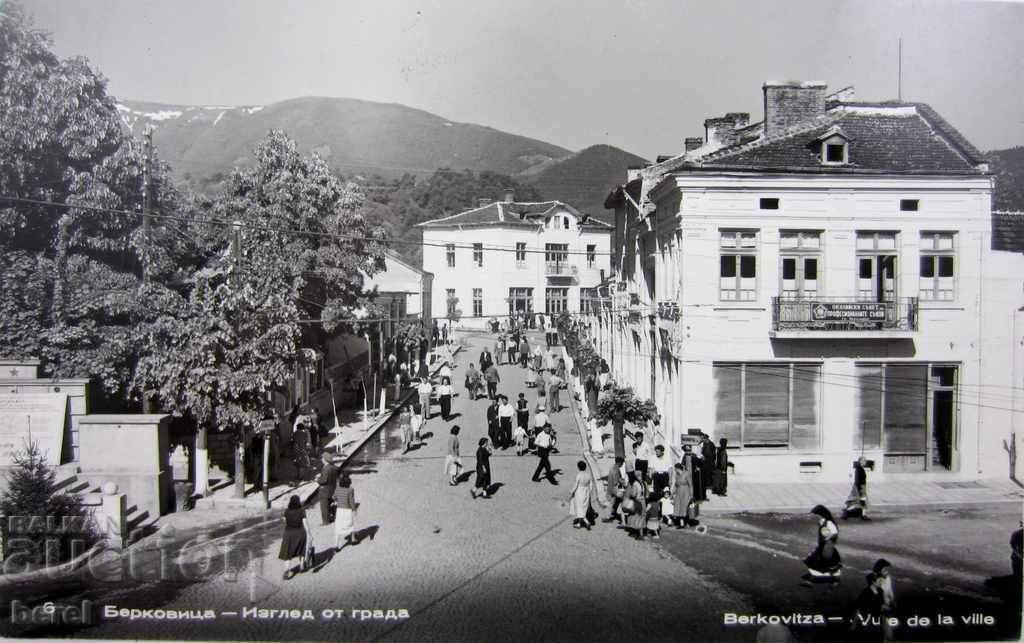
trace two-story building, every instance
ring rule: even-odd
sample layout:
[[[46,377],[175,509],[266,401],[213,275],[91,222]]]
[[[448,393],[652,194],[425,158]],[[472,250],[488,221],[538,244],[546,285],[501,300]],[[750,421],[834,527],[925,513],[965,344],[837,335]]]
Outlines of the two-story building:
[[[855,101],[850,90],[829,95],[823,82],[765,82],[763,122],[751,124],[747,113],[705,120],[705,136],[686,140],[684,153],[631,173],[628,182],[610,195],[606,205],[616,209],[615,280],[608,311],[591,319],[591,329],[616,378],[657,403],[663,415],[660,439],[676,447],[697,430],[727,441],[737,474],[750,478],[843,480],[860,454],[875,462],[876,475],[910,474],[973,477],[1006,474],[1006,456],[1000,445],[1013,409],[1010,361],[999,357],[1019,350],[1005,328],[1022,301],[1019,272],[1012,290],[993,298],[989,270],[1008,260],[992,258],[991,177],[983,155],[926,104]],[[998,300],[1003,311],[990,311],[985,302]]]
[[[611,226],[579,212],[570,205],[557,201],[531,203],[514,201],[514,195],[508,191],[503,201],[480,200],[477,207],[454,215],[417,224],[423,231],[423,269],[434,274],[433,309],[436,318],[450,320],[469,328],[482,328],[490,318],[522,317],[533,313],[555,316],[564,311],[576,313],[586,310],[593,291],[608,270]]]

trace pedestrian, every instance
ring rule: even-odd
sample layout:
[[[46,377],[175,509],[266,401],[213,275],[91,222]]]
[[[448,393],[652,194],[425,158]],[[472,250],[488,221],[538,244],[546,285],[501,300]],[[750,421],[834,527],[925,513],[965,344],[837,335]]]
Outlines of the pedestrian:
[[[720,441],[716,454],[715,468],[713,474],[713,493],[720,496],[727,496],[728,466],[727,439],[723,437]]]
[[[804,561],[809,571],[803,575],[803,584],[809,586],[815,582],[838,582],[842,567],[840,554],[836,546],[839,531],[829,510],[822,505],[816,505],[810,512],[818,517],[817,540],[817,545],[815,549]]]
[[[441,333],[442,335],[442,341],[446,344],[448,343],[449,331],[449,326],[447,322],[445,322],[442,327]]]
[[[645,533],[649,533],[654,539],[660,539],[661,523],[663,515],[661,510],[662,504],[661,505],[662,496],[652,493],[648,496],[645,526]]]
[[[345,474],[339,480],[334,496],[336,514],[334,527],[335,551],[339,551],[342,547],[342,539],[344,538],[346,544],[356,545],[355,530],[355,521],[357,504],[349,475]]]
[[[515,413],[515,409],[509,402],[507,396],[501,395],[499,399],[498,415],[499,421],[499,442],[496,446],[506,450],[512,443],[512,420]]]
[[[529,435],[525,426],[518,423],[513,432],[512,436],[516,449],[517,456],[521,456],[529,451]]]
[[[599,369],[598,382],[601,389],[603,389],[608,383],[610,375],[610,369],[608,364],[605,359],[601,359],[600,362]]]
[[[855,610],[851,623],[850,630],[860,632],[859,640],[883,639],[882,618],[884,596],[881,587],[881,577],[870,571],[865,577],[867,585],[856,599]]]
[[[700,491],[700,497],[703,502],[709,500],[708,491],[712,486],[717,453],[716,447],[707,434],[702,433],[700,447],[702,460],[701,461],[701,477],[702,485]]]
[[[649,443],[644,440],[644,434],[638,430],[635,434],[636,438],[634,443],[636,458],[634,465],[636,471],[639,477],[645,482],[649,479],[649,463],[653,458],[655,454]]]
[[[293,456],[296,474],[295,482],[295,486],[307,479],[306,475],[312,468],[312,463],[310,457],[311,442],[306,424],[306,415],[299,415],[295,420],[292,438]]]
[[[629,480],[625,493],[622,507],[626,517],[626,527],[631,536],[639,540],[643,540],[647,512],[646,503],[646,486],[642,478],[635,471],[627,475]]]
[[[555,369],[555,373],[561,380],[565,381],[566,375],[566,364],[564,358],[559,358],[556,365]]]
[[[557,374],[552,374],[548,384],[548,404],[550,407],[552,413],[556,413],[560,411],[561,407],[560,400],[560,390],[562,381]]]
[[[541,431],[535,438],[535,445],[539,459],[538,465],[533,474],[532,481],[537,482],[542,471],[544,472],[544,476],[553,484],[557,485],[558,483],[554,478],[549,459],[549,454],[553,444],[553,440],[551,434],[550,423],[544,425]]]
[[[332,522],[331,511],[331,503],[337,484],[339,471],[332,461],[330,454],[325,451],[321,457],[321,469],[316,478],[318,484],[318,488],[317,492],[321,515],[322,525],[327,525]]]
[[[462,467],[459,438],[460,429],[460,425],[453,425],[448,442],[448,448],[445,463],[445,471],[448,478],[450,486],[456,486]]]
[[[592,374],[588,374],[585,379],[584,386],[584,392],[587,409],[587,416],[592,417],[596,415],[598,406],[599,392],[596,377]]]
[[[497,392],[497,386],[500,381],[500,378],[497,367],[492,363],[484,371],[484,378],[486,381],[488,396],[489,399],[495,399]]]
[[[444,421],[448,421],[451,414],[451,403],[453,391],[450,377],[441,377],[441,383],[438,387],[438,398],[442,417]]]
[[[470,363],[466,373],[465,386],[468,392],[471,401],[478,399],[482,376],[480,372],[476,369],[474,364]]]
[[[438,377],[443,378],[447,378],[451,379],[453,374],[450,366],[448,361],[444,360],[438,372]]]
[[[417,389],[419,404],[422,410],[424,423],[430,418],[430,411],[431,397],[433,390],[429,379],[424,377],[420,379]]]
[[[859,516],[863,521],[869,521],[872,519],[867,516],[868,498],[867,487],[866,459],[862,456],[853,463],[853,482],[850,493],[846,499],[844,508],[841,515],[844,520],[850,517],[855,517]]]
[[[548,416],[546,413],[546,407],[542,404],[538,404],[535,410],[533,424],[534,428],[532,434],[531,447],[535,445],[535,441],[542,431],[544,427],[548,425],[550,421]]]
[[[412,432],[412,442],[418,445],[422,444],[421,430],[425,423],[423,408],[414,404],[410,423]]]
[[[533,388],[537,386],[537,374],[532,368],[528,368],[524,377],[525,384],[529,388]]]
[[[502,356],[505,350],[505,343],[506,341],[504,335],[499,335],[495,341],[493,353],[495,360],[496,365],[502,365]]]
[[[665,489],[669,488],[674,465],[671,456],[667,454],[664,446],[659,444],[654,447],[655,456],[649,463],[653,495],[660,500]]]
[[[671,515],[672,522],[678,530],[689,526],[691,521],[690,513],[693,502],[693,474],[691,469],[692,457],[685,457],[676,464],[672,490],[674,511]],[[694,514],[693,519],[697,519]]]
[[[593,525],[591,501],[593,482],[585,461],[581,460],[577,464],[578,471],[570,495],[571,514],[574,518],[573,522],[574,528],[584,527],[589,531]]]
[[[625,467],[625,461],[623,457],[616,457],[614,465],[610,468],[606,478],[606,487],[607,495],[611,500],[612,504],[609,516],[603,520],[608,523],[617,520],[620,524],[624,521],[619,511],[625,492],[628,478]]]
[[[544,360],[542,352],[539,346],[534,348],[533,361],[533,367],[535,371],[539,374],[544,368]]]
[[[665,524],[672,524],[673,516],[676,514],[674,506],[674,499],[672,495],[671,489],[667,488],[663,491],[660,501],[661,509],[661,521]]]
[[[879,579],[879,586],[882,592],[883,599],[882,610],[882,627],[885,640],[892,640],[893,636],[893,626],[889,623],[889,619],[895,618],[895,609],[894,582],[890,572],[891,568],[891,564],[885,559],[879,559],[874,563],[872,571],[876,574]]]
[[[603,458],[605,454],[603,429],[598,425],[596,417],[591,416],[587,422],[591,452],[598,458]]]
[[[500,402],[498,398],[494,398],[491,404],[486,411],[486,416],[488,427],[488,436],[492,444],[497,444],[500,434],[499,406]]]
[[[437,344],[440,337],[440,332],[437,321],[438,320],[434,319],[432,325],[432,340],[435,345]]]
[[[287,580],[294,576],[293,569],[295,569],[294,560],[299,559],[300,566],[306,557],[308,549],[312,547],[312,532],[304,510],[298,495],[292,495],[284,515],[284,529],[278,558],[284,562],[283,580]]]
[[[404,452],[408,452],[411,448],[413,442],[412,419],[413,413],[407,404],[403,409],[399,417],[399,423],[403,442]]]
[[[684,459],[687,459],[692,478],[692,491],[693,495],[692,504],[692,511],[688,510],[688,515],[692,524],[697,525],[696,519],[699,515],[702,498],[701,492],[703,481],[701,470],[701,459],[698,454],[694,453],[690,445],[684,445]]]
[[[493,357],[491,353],[486,346],[483,350],[480,355],[479,362],[481,372],[486,372],[487,368],[493,365],[494,361]]]
[[[476,489],[480,489],[480,495],[485,498],[489,498],[489,491],[491,484],[490,456],[492,452],[488,438],[481,438],[478,444],[478,448],[476,454],[476,474],[475,487],[471,489],[471,494],[474,499],[478,496]]]
[[[517,425],[522,428],[525,432],[529,433],[529,405],[524,393],[520,392],[516,404],[516,409]]]

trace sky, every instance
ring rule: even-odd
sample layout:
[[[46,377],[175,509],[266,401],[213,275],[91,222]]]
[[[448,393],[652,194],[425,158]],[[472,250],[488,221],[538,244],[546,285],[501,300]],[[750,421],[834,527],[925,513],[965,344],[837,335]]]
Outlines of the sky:
[[[189,105],[253,105],[312,95],[398,103],[428,111],[450,120],[480,124],[578,150],[594,144],[611,144],[649,159],[682,150],[684,137],[703,136],[704,119],[743,110],[759,121],[763,114],[762,83],[766,80],[823,80],[834,90],[853,85],[858,99],[879,100],[898,98],[899,41],[902,37],[902,99],[929,103],[982,151],[1024,145],[1024,3],[917,0],[698,1],[690,0],[400,0],[160,0],[22,0],[37,27],[51,33],[55,51],[62,56],[84,56],[109,80],[108,91],[119,98]]]

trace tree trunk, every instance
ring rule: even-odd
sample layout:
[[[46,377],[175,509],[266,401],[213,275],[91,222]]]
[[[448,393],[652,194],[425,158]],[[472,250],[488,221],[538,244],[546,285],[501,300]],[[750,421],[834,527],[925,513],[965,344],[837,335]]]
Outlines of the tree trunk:
[[[234,461],[235,480],[233,497],[240,498],[244,497],[245,489],[244,452],[244,430],[239,427],[238,432]]]
[[[202,497],[207,497],[209,494],[209,460],[207,446],[207,427],[204,425],[198,427],[195,446],[195,492]]]
[[[625,458],[624,437],[623,425],[624,420],[618,417],[613,420],[613,430],[614,452],[616,458]]]

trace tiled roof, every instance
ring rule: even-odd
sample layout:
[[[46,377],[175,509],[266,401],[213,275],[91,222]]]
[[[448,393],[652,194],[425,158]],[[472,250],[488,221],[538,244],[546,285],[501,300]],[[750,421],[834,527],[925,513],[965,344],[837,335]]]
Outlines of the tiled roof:
[[[1024,212],[994,211],[992,215],[992,249],[1013,252],[1024,252]]]
[[[763,125],[755,124],[745,127],[739,143],[716,150],[698,149],[651,168],[659,173],[682,170],[727,168],[828,173],[947,174],[984,174],[977,165],[986,162],[980,152],[925,103],[873,102],[832,103],[825,114],[771,138],[763,137]],[[849,164],[824,166],[820,161],[820,139],[838,128],[849,140]]]
[[[469,225],[527,225],[534,226],[554,209],[563,209],[578,217],[584,216],[570,205],[556,200],[540,202],[494,202],[453,215],[420,223],[417,227],[443,227]],[[608,228],[612,226],[591,216],[583,227]]]

